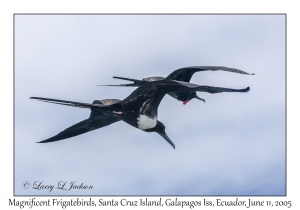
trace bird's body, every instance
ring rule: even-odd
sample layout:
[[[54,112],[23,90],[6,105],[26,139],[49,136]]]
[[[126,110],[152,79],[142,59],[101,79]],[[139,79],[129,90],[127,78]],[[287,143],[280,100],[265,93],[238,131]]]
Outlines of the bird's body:
[[[180,81],[186,82],[190,82],[191,78],[192,77],[194,73],[201,71],[218,71],[218,70],[237,73],[251,75],[248,73],[238,69],[225,67],[221,66],[190,66],[192,67],[187,67],[178,69],[174,71],[166,77],[167,78],[156,76],[158,77],[150,77],[144,78],[141,80],[134,79],[121,77],[113,77],[115,78],[134,82],[132,84],[118,85],[112,85],[115,86],[123,86],[136,87],[147,82],[151,82],[158,81],[166,79]],[[201,100],[205,102],[205,100],[197,96],[196,91],[187,91],[183,92],[175,91],[173,92],[169,92],[168,95],[182,102],[185,104],[187,103],[194,98],[197,99]]]
[[[165,131],[165,126],[158,119],[157,109],[162,99],[167,93],[176,91],[178,92],[195,91],[199,91],[212,93],[231,92],[249,92],[249,87],[245,89],[233,89],[205,86],[201,86],[189,83],[179,81],[175,81],[167,79],[162,80],[159,80],[142,84],[127,97],[122,101],[115,99],[110,99],[98,101],[94,101],[93,104],[45,98],[37,97],[30,97],[33,99],[37,99],[42,101],[64,105],[91,109],[91,113],[90,118],[72,126],[61,132],[55,136],[40,142],[41,143],[56,141],[68,138],[96,129],[109,125],[120,120],[124,121],[134,127],[147,132],[156,132],[159,134],[175,149],[174,143],[170,140]]]

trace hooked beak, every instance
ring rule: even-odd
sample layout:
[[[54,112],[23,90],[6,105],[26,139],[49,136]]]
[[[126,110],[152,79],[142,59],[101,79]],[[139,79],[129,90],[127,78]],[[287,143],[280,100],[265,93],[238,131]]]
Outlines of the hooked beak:
[[[200,100],[204,102],[205,104],[205,100],[197,96],[195,96],[195,98]]]
[[[169,138],[165,132],[164,133],[156,132],[163,137],[175,150],[175,145]]]

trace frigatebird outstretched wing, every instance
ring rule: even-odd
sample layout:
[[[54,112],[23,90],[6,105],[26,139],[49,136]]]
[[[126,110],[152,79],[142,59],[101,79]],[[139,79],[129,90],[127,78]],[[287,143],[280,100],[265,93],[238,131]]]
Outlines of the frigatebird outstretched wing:
[[[207,92],[212,94],[216,93],[229,92],[249,92],[250,88],[251,87],[248,87],[244,89],[235,89],[219,87],[209,86],[204,86],[191,83],[181,81],[173,80],[168,80],[171,81],[172,81],[182,85],[183,86],[187,87],[190,90],[202,92]],[[181,90],[175,90],[179,92],[184,92],[188,90],[179,89]],[[167,78],[165,81],[168,81]]]
[[[123,84],[118,86],[123,86],[136,87],[146,82],[151,82],[166,79],[177,80],[179,81],[190,82],[191,78],[192,77],[194,73],[201,71],[224,71],[242,74],[250,75],[254,75],[238,69],[225,67],[221,66],[190,66],[192,67],[187,67],[178,69],[174,71],[165,78],[163,77],[150,77],[139,80],[130,78],[114,76],[113,78],[129,81],[134,82],[131,84]],[[112,85],[110,86],[114,86],[116,85]]]
[[[165,78],[167,79],[176,80],[180,81],[189,82],[194,73],[201,71],[224,71],[242,74],[253,75],[255,74],[250,74],[244,71],[238,69],[225,67],[221,66],[192,66],[190,67],[181,68],[179,69],[174,71]]]
[[[102,107],[119,102],[120,100],[115,99],[95,100],[92,104],[76,102],[54,99],[35,97],[31,97],[31,99],[35,99],[40,100],[46,102],[59,104],[64,105],[91,109],[91,113],[89,118],[73,125],[54,136],[42,141],[36,143],[45,143],[57,141],[62,140],[76,136],[97,129],[104,127],[121,120],[118,115],[111,113],[112,112],[103,111],[97,107]]]
[[[69,138],[86,133],[94,130],[97,129],[107,126],[120,120],[117,115],[112,115],[107,113],[98,117],[92,117],[75,124],[72,126],[66,129],[54,136],[45,140],[36,143],[45,143],[57,141],[62,140]]]

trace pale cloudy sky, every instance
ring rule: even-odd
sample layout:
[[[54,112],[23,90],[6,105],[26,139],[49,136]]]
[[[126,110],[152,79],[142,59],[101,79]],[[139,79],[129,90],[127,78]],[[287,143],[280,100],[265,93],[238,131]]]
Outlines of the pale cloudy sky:
[[[15,15],[15,195],[286,195],[285,150],[285,15]],[[165,76],[180,67],[195,66],[224,66],[236,68],[256,74],[252,76],[223,72],[203,72],[195,74],[192,79],[192,83],[231,88],[243,88],[250,86],[251,90],[247,93],[223,93],[219,94],[197,93],[201,97],[206,99],[206,103],[194,100],[185,105],[168,96],[164,98],[159,108],[159,120],[165,124],[167,134],[176,146],[175,151],[159,134],[143,132],[122,122],[72,138],[57,142],[45,144],[34,143],[50,137],[89,116],[89,110],[45,103],[28,99],[32,96],[37,96],[85,102],[91,102],[96,99],[115,98],[123,99],[132,92],[134,88],[97,87],[98,84],[119,84],[124,82],[112,78],[112,76],[121,76],[139,79],[150,76]],[[92,190],[77,190],[65,191],[57,189],[49,190],[23,189],[22,184],[26,181],[32,183],[39,181],[46,185],[56,185],[61,181],[81,183],[94,186]]]

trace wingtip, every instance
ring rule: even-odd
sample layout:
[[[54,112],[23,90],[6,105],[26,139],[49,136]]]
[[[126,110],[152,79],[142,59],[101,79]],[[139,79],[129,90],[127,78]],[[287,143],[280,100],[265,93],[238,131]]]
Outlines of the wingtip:
[[[250,87],[248,87],[244,90],[247,92],[251,91],[250,90]]]
[[[124,86],[122,85],[95,85],[98,86]]]
[[[45,98],[37,97],[30,97],[30,99],[43,100]]]
[[[50,139],[46,140],[44,140],[37,142],[34,143],[47,143],[52,142],[48,140]]]

